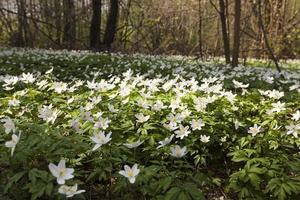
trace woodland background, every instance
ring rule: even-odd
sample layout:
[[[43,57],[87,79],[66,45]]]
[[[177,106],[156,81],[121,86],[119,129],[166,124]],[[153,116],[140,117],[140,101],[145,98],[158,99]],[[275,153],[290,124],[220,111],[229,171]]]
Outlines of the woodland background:
[[[0,45],[5,46],[64,49],[90,49],[96,51],[113,51],[129,53],[139,52],[149,54],[171,54],[194,55],[202,58],[214,56],[225,56],[227,63],[236,62],[238,57],[243,58],[252,57],[256,58],[287,59],[300,58],[300,0],[159,0],[0,0]]]

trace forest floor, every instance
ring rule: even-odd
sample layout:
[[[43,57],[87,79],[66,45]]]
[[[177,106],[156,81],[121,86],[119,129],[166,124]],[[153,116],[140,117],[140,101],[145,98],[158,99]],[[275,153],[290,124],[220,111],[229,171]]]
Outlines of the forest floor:
[[[69,51],[1,49],[0,57],[0,199],[61,199],[65,196],[77,199],[181,199],[296,199],[300,191],[299,139],[300,129],[300,68],[299,61],[285,61],[284,68],[281,74],[261,60],[249,60],[248,66],[240,66],[233,68],[222,64],[221,59],[206,62],[180,56],[167,56],[131,55]]]

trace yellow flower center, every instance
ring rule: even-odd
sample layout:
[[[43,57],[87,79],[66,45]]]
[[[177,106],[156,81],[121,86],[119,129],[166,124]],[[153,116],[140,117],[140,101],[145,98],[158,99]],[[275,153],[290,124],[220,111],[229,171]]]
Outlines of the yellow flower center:
[[[61,169],[59,173],[59,176],[62,177],[66,175],[66,170],[65,169]]]
[[[133,172],[130,168],[127,172],[127,174],[129,177],[133,177]]]

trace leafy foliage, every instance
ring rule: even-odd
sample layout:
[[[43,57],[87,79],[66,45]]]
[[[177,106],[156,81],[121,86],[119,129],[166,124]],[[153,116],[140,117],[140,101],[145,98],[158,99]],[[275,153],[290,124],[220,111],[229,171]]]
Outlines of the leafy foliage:
[[[230,199],[295,199],[300,192],[299,165],[299,120],[300,116],[299,71],[285,71],[284,75],[290,79],[283,80],[277,72],[270,69],[240,67],[232,70],[225,66],[212,68],[208,65],[198,65],[187,60],[184,64],[175,59],[164,60],[153,57],[142,57],[130,58],[122,55],[92,54],[76,53],[37,51],[29,51],[24,59],[22,52],[8,51],[1,55],[4,76],[0,76],[0,169],[0,193],[7,199],[62,199],[65,195],[74,197],[62,189],[79,188],[71,193],[80,199],[167,199],[211,199],[223,197]],[[57,180],[60,175],[50,170],[49,163],[56,164],[64,160],[67,166],[59,168],[75,169],[72,178],[64,179],[66,187],[62,187]]]

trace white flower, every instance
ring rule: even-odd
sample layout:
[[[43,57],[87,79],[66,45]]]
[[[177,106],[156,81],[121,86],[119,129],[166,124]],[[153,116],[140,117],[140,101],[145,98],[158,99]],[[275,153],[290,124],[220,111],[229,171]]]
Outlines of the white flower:
[[[152,106],[152,109],[155,111],[159,111],[167,107],[165,106],[164,106],[163,102],[159,100],[155,101],[157,102]]]
[[[114,106],[109,104],[108,107],[109,111],[113,113],[117,113],[119,110],[114,108]]]
[[[70,122],[70,126],[77,132],[80,133],[81,131],[81,130],[80,128],[81,124],[78,118],[74,119],[73,118]]]
[[[107,118],[99,117],[99,119],[94,125],[95,128],[99,128],[105,130],[108,128],[111,121],[112,120],[110,120]]]
[[[293,114],[292,115],[292,120],[297,121],[300,119],[300,111],[298,110]]]
[[[29,90],[27,89],[26,89],[19,91],[15,92],[15,95],[18,96],[25,96],[27,94]]]
[[[269,89],[268,94],[268,95],[270,98],[279,99],[284,96],[284,92],[282,92],[275,90],[270,91]]]
[[[137,118],[137,122],[139,123],[143,123],[149,120],[150,116],[148,115],[145,116],[141,113],[139,113],[134,116]]]
[[[173,123],[177,125],[177,123],[181,123],[183,120],[183,118],[180,113],[177,113],[175,117],[171,112],[169,115],[168,113],[167,119],[171,122],[169,123]]]
[[[102,101],[102,97],[100,96],[96,96],[88,99],[90,100],[92,104],[96,105]]]
[[[51,122],[53,124],[55,121],[59,113],[60,112],[56,109],[52,109],[52,104],[48,106],[45,106],[45,105],[39,110],[39,114],[38,117],[41,118],[48,123]]]
[[[225,137],[221,137],[220,141],[222,142],[226,142],[227,138],[227,136],[223,136]]]
[[[34,74],[29,73],[25,74],[26,73],[22,73],[22,77],[19,79],[25,83],[32,83],[36,80],[33,75]]]
[[[179,126],[179,130],[175,131],[176,137],[177,138],[183,139],[185,137],[189,135],[190,131],[189,132],[189,127],[187,126],[185,127],[181,125]]]
[[[48,84],[47,80],[42,80],[38,82],[35,84],[39,87],[38,88],[43,90],[44,89],[48,86]]]
[[[52,89],[57,93],[60,94],[66,91],[67,91],[67,84],[63,82],[54,82],[51,88]]]
[[[176,122],[171,122],[167,124],[165,122],[163,125],[165,128],[171,131],[176,130],[178,127]]]
[[[78,185],[76,184],[72,186],[63,185],[59,187],[58,191],[61,195],[62,194],[66,195],[67,198],[72,197],[77,194],[79,194],[85,192],[85,190],[76,190],[78,189]]]
[[[249,128],[248,133],[252,134],[253,137],[257,135],[256,134],[260,132],[261,130],[260,131],[261,127],[262,126],[258,126],[256,123],[254,126]]]
[[[16,76],[10,76],[6,77],[2,80],[6,83],[2,86],[8,86],[12,85],[12,86],[16,84],[19,80],[20,79]]]
[[[0,121],[4,123],[3,125],[5,129],[5,133],[7,134],[11,132],[15,132],[16,129],[15,126],[14,122],[12,121],[10,117],[6,117],[6,118],[0,120]]]
[[[93,82],[87,81],[87,87],[92,90],[96,89],[97,87],[97,82],[96,84],[94,80],[91,81]]]
[[[275,103],[272,103],[273,109],[272,107],[272,111],[278,113],[285,110],[285,103],[282,103],[279,101]]]
[[[121,85],[119,92],[119,93],[121,97],[125,97],[129,95],[130,95],[132,89],[128,86],[126,85],[122,86]]]
[[[171,142],[174,136],[174,134],[172,134],[168,139],[168,137],[161,141],[159,141],[159,145],[160,144],[157,148],[157,149],[165,146]]]
[[[59,184],[65,184],[65,180],[68,180],[73,178],[74,177],[73,175],[74,169],[72,168],[66,168],[65,161],[66,160],[60,160],[60,161],[57,166],[52,163],[51,163],[48,165],[49,169],[53,176],[57,178],[58,185]]]
[[[18,106],[19,106],[20,102],[20,101],[14,98],[14,99],[8,101],[8,105],[13,107]]]
[[[237,88],[246,88],[250,85],[248,84],[244,84],[241,82],[239,82],[235,80],[231,81],[234,83],[234,87]]]
[[[296,125],[292,123],[291,124],[286,126],[287,131],[288,129],[287,133],[288,135],[292,134],[295,138],[298,138],[298,133],[300,129],[300,124],[296,124]]]
[[[84,108],[87,112],[88,111],[94,108],[94,104],[91,102],[87,102],[87,103]]]
[[[54,68],[52,66],[52,68],[46,71],[45,74],[49,74],[52,73]]]
[[[178,108],[180,107],[180,102],[181,102],[179,98],[175,98],[177,99],[172,99],[170,103],[169,108],[171,108],[172,112],[173,112]]]
[[[208,143],[210,140],[210,136],[202,135],[200,135],[200,141],[204,143]]]
[[[183,120],[189,116],[191,115],[191,111],[187,109],[184,110],[180,113],[176,114],[179,115],[180,115]]]
[[[191,126],[193,131],[196,130],[201,130],[204,125],[205,127],[205,125],[202,120],[203,119],[199,119],[197,120],[193,119],[191,122]]]
[[[93,133],[95,134],[91,137],[90,138],[97,144],[93,147],[92,151],[93,149],[93,151],[97,149],[103,145],[108,143],[111,139],[111,134],[113,133],[109,132],[106,136],[105,133],[106,132],[101,131],[98,133]]]
[[[173,146],[175,147],[170,147],[171,153],[171,155],[177,158],[180,158],[186,155],[187,153],[187,148],[185,146],[182,148],[178,145]]]
[[[163,90],[166,92],[171,89],[174,85],[176,83],[177,79],[173,80],[170,80],[164,83],[164,85],[162,85]]]
[[[91,122],[93,122],[93,117],[91,116],[91,112],[89,111],[86,112],[85,108],[81,107],[80,108],[80,117],[84,120]]]
[[[226,97],[227,100],[232,103],[237,99],[235,98],[237,95],[232,93],[230,90],[229,92],[225,92],[221,94],[225,96],[223,97]]]
[[[135,182],[137,174],[138,175],[140,171],[140,169],[138,169],[138,165],[136,164],[135,163],[132,167],[132,168],[127,165],[124,166],[124,170],[120,170],[119,173],[121,175],[127,178],[128,178],[129,182],[133,184]]]
[[[19,135],[20,136],[18,136],[14,134],[12,136],[12,140],[6,142],[5,145],[7,148],[11,148],[11,155],[12,157],[16,146],[20,139],[21,133],[20,131]]]
[[[141,145],[144,141],[141,141],[139,140],[133,143],[125,143],[124,146],[126,146],[128,148],[135,148]]]
[[[194,104],[195,104],[194,106],[196,110],[196,111],[201,112],[205,111],[206,108],[208,103],[208,102],[204,100],[206,99],[200,98],[196,98],[194,99],[193,100]]]
[[[137,105],[140,107],[144,108],[145,109],[149,108],[149,105],[147,101],[141,98],[142,99],[138,99],[137,101]]]
[[[237,129],[243,124],[241,123],[240,123],[236,118],[234,122],[235,130],[239,130]]]

